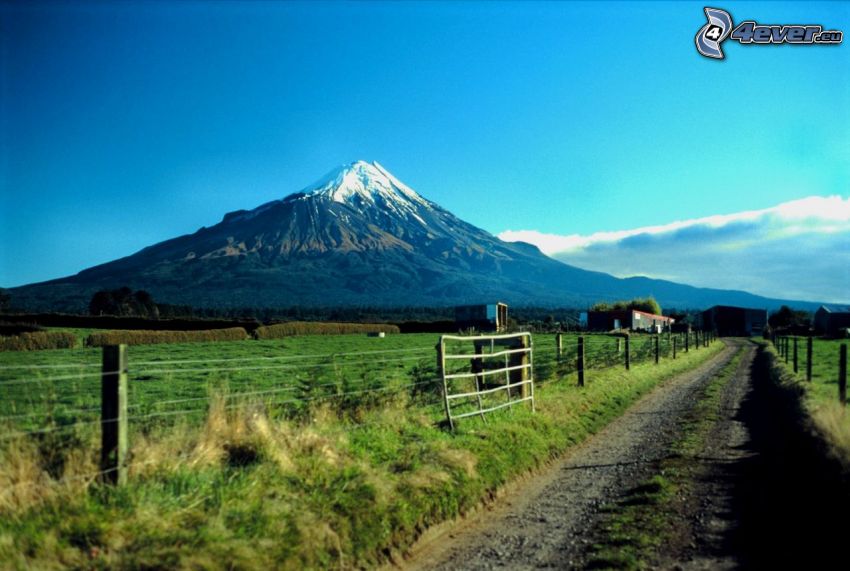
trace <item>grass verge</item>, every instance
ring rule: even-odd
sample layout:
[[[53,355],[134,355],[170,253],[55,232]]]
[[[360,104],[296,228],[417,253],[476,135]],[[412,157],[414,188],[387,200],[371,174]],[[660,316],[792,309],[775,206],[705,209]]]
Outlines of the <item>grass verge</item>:
[[[538,384],[536,415],[524,407],[490,417],[486,424],[472,417],[452,433],[439,428],[440,406],[431,393],[397,393],[375,406],[342,409],[320,403],[296,418],[271,419],[262,405],[248,403],[229,409],[221,398],[212,400],[204,426],[173,424],[137,434],[133,439],[130,482],[122,488],[102,487],[84,476],[97,468],[97,433],[76,433],[66,440],[36,439],[6,441],[0,450],[0,567],[15,569],[39,568],[228,569],[269,567],[279,569],[370,567],[399,556],[430,526],[462,515],[494,495],[502,485],[552,459],[599,430],[654,386],[709,359],[724,348],[719,342],[708,349],[681,354],[679,359],[632,366],[630,373],[617,368],[589,372],[585,388],[575,387],[575,374]]]
[[[783,388],[799,392],[804,412],[809,416],[816,431],[820,433],[833,455],[842,465],[846,471],[850,471],[850,416],[846,407],[841,405],[838,398],[838,347],[848,341],[831,341],[815,340],[814,352],[813,381],[809,382],[805,380],[805,371],[804,362],[805,349],[800,350],[801,363],[798,374],[793,372],[793,360],[786,363],[772,344],[766,343],[766,350],[769,354],[771,375],[773,382]],[[801,348],[806,345],[802,341]]]

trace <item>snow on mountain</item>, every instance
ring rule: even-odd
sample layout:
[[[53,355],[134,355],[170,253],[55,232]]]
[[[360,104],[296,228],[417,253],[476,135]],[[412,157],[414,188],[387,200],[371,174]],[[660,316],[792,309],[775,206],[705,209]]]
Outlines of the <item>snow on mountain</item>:
[[[425,199],[398,179],[377,162],[370,163],[359,160],[335,168],[319,179],[298,192],[293,193],[280,200],[274,200],[248,211],[242,210],[227,214],[224,218],[230,222],[239,221],[248,221],[270,210],[287,203],[298,201],[314,202],[323,199],[346,206],[360,213],[365,213],[375,207],[387,214],[395,214],[407,219],[413,218],[423,226],[428,226],[423,218],[421,210],[432,211],[439,207]],[[329,210],[330,215],[337,217],[339,213]]]
[[[383,201],[393,205],[406,205],[411,202],[428,207],[429,203],[417,193],[396,178],[377,162],[369,163],[359,160],[356,162],[338,167],[294,196],[301,194],[309,196],[318,195],[326,195],[336,202],[350,204],[358,198],[371,203]]]
[[[424,226],[428,224],[417,211],[421,208],[431,209],[433,205],[390,173],[377,162],[370,163],[360,160],[335,168],[313,184],[296,193],[285,198],[284,201],[312,199],[318,197],[328,198],[334,202],[349,206],[359,211],[376,206],[406,218],[413,218]]]

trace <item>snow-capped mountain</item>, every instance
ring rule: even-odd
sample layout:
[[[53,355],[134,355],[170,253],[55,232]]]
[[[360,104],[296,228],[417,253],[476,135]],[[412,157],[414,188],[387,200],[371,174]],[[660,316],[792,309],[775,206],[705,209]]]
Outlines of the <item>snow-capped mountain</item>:
[[[256,251],[265,259],[273,259],[281,256],[304,255],[333,251],[344,252],[395,249],[411,250],[413,246],[431,246],[435,240],[450,236],[462,222],[446,210],[423,198],[376,163],[359,161],[337,168],[301,191],[251,210],[231,213],[224,217],[221,230],[232,231],[237,250],[227,247],[203,254],[208,256],[235,255],[247,251]]]
[[[756,307],[770,306],[769,301],[746,293],[699,289],[647,278],[618,279],[603,273],[582,270],[553,260],[528,243],[508,243],[464,221],[415,192],[379,164],[359,161],[341,166],[299,192],[254,208],[226,214],[219,224],[144,249],[128,257],[82,271],[75,276],[12,289],[14,305],[34,309],[83,309],[95,290],[125,286],[150,291],[156,300],[200,307],[385,305],[444,305],[501,300],[520,305],[582,306],[599,300],[654,295],[664,304],[690,308],[717,303],[756,303]]]

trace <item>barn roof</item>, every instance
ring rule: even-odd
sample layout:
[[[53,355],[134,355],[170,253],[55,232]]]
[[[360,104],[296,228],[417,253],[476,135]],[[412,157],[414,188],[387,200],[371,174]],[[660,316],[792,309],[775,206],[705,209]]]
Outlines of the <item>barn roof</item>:
[[[627,309],[621,310],[594,311],[590,310],[587,314],[604,314],[612,316],[627,316],[632,313],[636,313],[659,320],[675,322],[675,319],[670,317],[656,314],[634,309]]]
[[[656,318],[659,320],[671,321],[675,321],[674,319],[666,316],[651,313],[639,310],[630,310],[643,315],[654,318]]]
[[[755,308],[745,307],[726,305],[714,305],[702,313],[713,311],[724,310],[738,310],[751,311],[766,312],[766,310],[762,308]]]
[[[823,305],[820,307],[826,311],[826,312],[831,313],[850,313],[850,306],[846,305],[837,305],[832,304],[828,305]]]

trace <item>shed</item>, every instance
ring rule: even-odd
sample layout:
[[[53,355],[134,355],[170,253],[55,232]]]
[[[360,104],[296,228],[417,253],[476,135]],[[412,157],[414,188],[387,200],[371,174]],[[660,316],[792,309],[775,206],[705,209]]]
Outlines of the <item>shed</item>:
[[[668,330],[676,320],[672,318],[636,310],[612,310],[610,311],[587,311],[587,326],[588,330],[606,331],[625,328],[634,331],[648,331],[657,333]]]
[[[745,308],[741,307],[717,305],[706,310],[701,313],[701,327],[703,331],[713,331],[722,336],[744,336],[761,335],[768,322],[767,309]]]
[[[456,326],[460,329],[474,328],[480,331],[492,331],[501,332],[507,330],[507,311],[508,307],[505,303],[499,302],[490,304],[468,305],[455,307],[455,320]]]
[[[814,326],[817,333],[832,336],[837,336],[842,328],[850,328],[850,306],[844,305],[821,305],[814,315]]]

